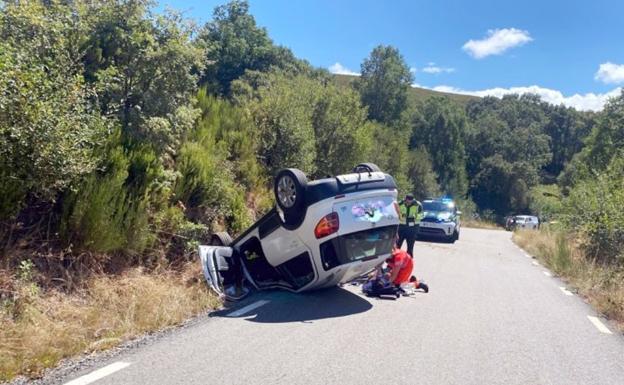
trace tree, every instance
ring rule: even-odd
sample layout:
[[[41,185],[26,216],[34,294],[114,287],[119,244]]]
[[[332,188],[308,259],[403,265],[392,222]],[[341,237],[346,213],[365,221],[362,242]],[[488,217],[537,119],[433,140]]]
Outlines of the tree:
[[[81,80],[80,51],[75,43],[79,38],[83,25],[72,17],[71,9],[58,5],[45,6],[36,2],[6,4],[0,10],[0,133],[0,219],[15,213],[23,206],[25,196],[29,195],[43,201],[53,201],[60,191],[72,185],[95,168],[99,160],[93,151],[109,124],[95,111],[91,102],[94,96],[93,90]]]
[[[193,29],[184,22],[178,14],[153,15],[149,10],[151,2],[147,0],[114,2],[97,2],[85,4],[81,13],[89,27],[88,37],[83,44],[84,54],[83,59],[85,79],[96,87],[102,113],[119,119],[125,139],[130,142],[150,142],[159,154],[165,152],[174,153],[181,134],[192,127],[197,112],[189,109],[189,102],[196,92],[198,76],[191,72],[202,68],[203,50],[191,44],[190,39]]]
[[[397,49],[391,46],[379,45],[373,49],[370,55],[361,65],[361,75],[354,85],[359,92],[363,104],[368,107],[368,115],[370,119],[375,120],[381,123],[391,125],[401,119],[402,115],[408,108],[408,91],[411,86],[413,77],[404,59]]]
[[[361,105],[358,94],[351,89],[339,88],[330,83],[321,87],[321,95],[316,104],[312,118],[312,124],[314,128],[316,148],[316,176],[321,177],[328,175],[340,175],[359,163],[365,162],[372,149],[372,141],[373,125],[368,122],[366,117],[367,111]]]
[[[256,89],[250,91],[251,87],[238,84],[236,88],[246,90],[246,94],[235,97],[245,108],[249,109],[256,128],[259,139],[259,155],[270,176],[275,175],[280,169],[291,167],[298,168],[311,175],[316,172],[316,161],[317,157],[314,126],[312,122],[316,104],[320,96],[320,85],[312,79],[302,76],[291,76],[272,73],[266,74],[254,74],[260,76],[251,79],[259,84]]]
[[[621,152],[624,147],[624,90],[622,90],[619,96],[609,100],[600,114],[597,120],[596,125],[588,136],[586,146],[581,154],[581,159],[591,168],[595,170],[604,170],[614,157],[621,154]]]
[[[412,187],[411,191],[414,195],[416,199],[422,200],[431,197],[433,197],[440,194],[440,188],[437,182],[437,176],[433,169],[429,154],[424,146],[421,146],[410,151],[408,164],[407,177]]]
[[[272,68],[277,68],[288,71],[297,72],[307,69],[308,65],[294,56],[290,50],[284,47],[274,45],[265,28],[258,27],[254,18],[249,12],[249,5],[247,1],[234,0],[227,4],[216,7],[213,14],[213,20],[205,25],[197,41],[199,46],[205,48],[205,69],[201,78],[201,84],[206,86],[209,91],[221,95],[230,95],[231,83],[242,76],[247,70],[267,72]]]
[[[463,138],[467,129],[467,123],[466,116],[463,110],[445,97],[434,97],[428,99],[420,106],[419,113],[414,115],[412,136],[410,140],[410,147],[425,146],[430,155],[433,166],[433,170],[437,173],[439,185],[443,191],[459,199],[465,197],[468,185],[466,173],[466,159]]]
[[[587,136],[592,128],[593,122],[592,116],[564,106],[548,106],[547,113],[548,120],[543,129],[544,133],[550,137],[550,147],[552,154],[552,159],[544,168],[550,175],[555,176],[559,175],[571,158],[583,148],[583,141]]]
[[[472,122],[465,138],[467,153],[467,170],[471,181],[470,193],[480,209],[494,210],[495,214],[500,216],[515,212],[526,211],[529,207],[530,189],[540,182],[540,176],[553,180],[543,169],[552,162],[551,144],[553,140],[545,131],[546,125],[550,123],[549,114],[553,108],[534,95],[510,95],[500,99],[489,97],[470,102],[466,108],[468,117]]]
[[[409,134],[401,131],[397,132],[394,128],[388,126],[377,122],[372,122],[372,140],[373,146],[367,160],[374,163],[387,173],[393,176],[398,187],[399,193],[403,194],[411,191],[413,186],[408,177],[409,158],[408,147],[404,144],[409,142]]]
[[[606,169],[607,165],[616,159],[622,157],[622,148],[624,148],[624,107],[624,90],[620,95],[609,100],[602,111],[595,116],[595,124],[585,140],[585,145],[581,151],[573,156],[572,160],[567,164],[558,179],[558,183],[566,194],[577,184],[593,178],[598,174]]]

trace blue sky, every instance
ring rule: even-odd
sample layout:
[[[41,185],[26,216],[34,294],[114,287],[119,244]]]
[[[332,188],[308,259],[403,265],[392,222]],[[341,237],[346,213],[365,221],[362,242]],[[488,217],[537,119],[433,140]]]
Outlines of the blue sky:
[[[414,72],[414,84],[434,89],[483,95],[488,94],[498,96],[508,92],[537,92],[547,101],[569,105],[582,109],[599,109],[609,95],[615,94],[624,83],[624,1],[580,0],[558,1],[490,1],[428,0],[424,1],[318,0],[250,0],[250,9],[259,25],[266,27],[272,39],[278,44],[291,48],[298,57],[308,60],[311,64],[338,72],[359,72],[360,64],[376,44],[389,44],[398,48]],[[200,0],[161,0],[160,4],[184,11],[186,16],[203,23],[211,19],[213,9],[226,1]]]

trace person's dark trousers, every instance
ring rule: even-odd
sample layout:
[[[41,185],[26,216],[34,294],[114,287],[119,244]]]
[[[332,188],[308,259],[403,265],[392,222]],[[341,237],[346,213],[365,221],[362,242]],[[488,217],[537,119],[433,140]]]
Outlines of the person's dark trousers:
[[[399,238],[397,242],[397,247],[400,248],[405,240],[407,243],[407,251],[409,255],[413,258],[413,249],[415,241],[417,236],[417,232],[418,226],[399,225],[399,231],[398,229]]]

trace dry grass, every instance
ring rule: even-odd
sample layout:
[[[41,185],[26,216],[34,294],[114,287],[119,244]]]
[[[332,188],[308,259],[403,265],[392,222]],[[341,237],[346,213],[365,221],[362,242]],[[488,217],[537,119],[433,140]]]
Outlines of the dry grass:
[[[461,221],[462,226],[470,228],[487,229],[493,229],[502,230],[503,228],[495,223],[487,221],[474,219],[470,218],[466,218]]]
[[[615,266],[599,264],[587,259],[582,250],[578,239],[560,232],[544,229],[540,231],[520,231],[514,233],[513,240],[521,247],[534,256],[564,279],[582,295],[595,309],[616,322],[620,330],[624,332],[624,268]]]
[[[21,374],[34,378],[46,368],[54,366],[60,359],[82,353],[107,349],[129,338],[177,324],[199,313],[218,306],[218,300],[208,290],[201,276],[197,264],[193,264],[176,273],[170,271],[146,274],[140,269],[132,270],[120,276],[112,277],[102,276],[91,279],[82,291],[70,295],[57,292],[42,294],[34,283],[18,282],[11,300],[0,304],[0,383]]]

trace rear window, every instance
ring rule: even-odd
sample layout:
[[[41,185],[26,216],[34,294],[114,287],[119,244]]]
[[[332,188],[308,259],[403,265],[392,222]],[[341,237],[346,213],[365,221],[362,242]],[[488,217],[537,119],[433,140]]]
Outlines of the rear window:
[[[337,266],[357,261],[372,259],[382,255],[391,253],[397,228],[396,226],[386,226],[384,227],[374,228],[337,237],[323,243],[320,246],[321,257],[324,270],[329,270]]]

